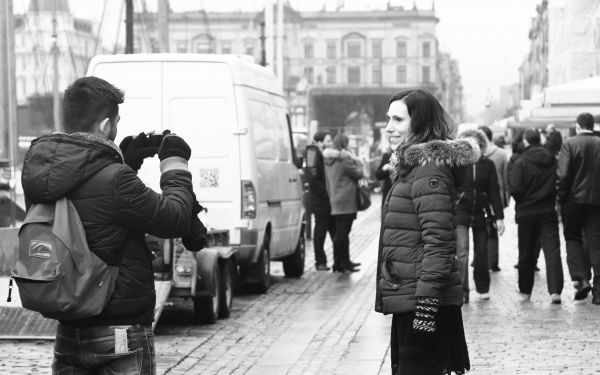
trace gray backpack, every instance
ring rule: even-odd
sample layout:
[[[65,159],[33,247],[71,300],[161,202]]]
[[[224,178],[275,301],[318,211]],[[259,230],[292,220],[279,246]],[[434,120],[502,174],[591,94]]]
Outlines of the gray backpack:
[[[17,261],[11,275],[17,284],[22,304],[24,308],[41,313],[44,317],[59,320],[73,320],[91,317],[100,314],[112,296],[116,279],[118,275],[118,267],[110,266],[89,250],[84,229],[79,216],[72,202],[65,197],[52,204],[36,204],[31,206],[19,231],[19,245]]]

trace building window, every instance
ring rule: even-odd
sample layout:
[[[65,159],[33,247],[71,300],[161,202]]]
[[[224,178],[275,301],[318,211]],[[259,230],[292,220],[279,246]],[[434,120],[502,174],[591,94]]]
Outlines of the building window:
[[[231,54],[232,52],[232,46],[231,42],[227,41],[223,41],[222,43],[221,41],[221,54]]]
[[[372,57],[375,58],[381,58],[382,56],[382,48],[381,41],[377,40],[372,42]]]
[[[327,45],[327,58],[330,59],[334,59],[337,57],[336,44],[335,42],[328,42]]]
[[[305,42],[304,45],[304,57],[307,58],[312,59],[314,56],[314,46],[312,42]]]
[[[396,82],[402,84],[407,83],[407,69],[405,65],[401,65],[397,66],[397,77]]]
[[[245,45],[245,52],[243,52],[247,55],[254,56],[255,54],[255,47],[254,43],[250,42],[246,42]]]
[[[381,66],[379,65],[375,65],[373,66],[372,67],[372,83],[375,84],[381,84],[382,80],[382,73]]]
[[[180,42],[176,42],[176,52],[179,53],[187,53],[187,47],[188,49],[187,42],[185,41],[178,41]]]
[[[327,78],[327,84],[336,84],[336,67],[332,66],[328,67],[327,66],[326,72]]]
[[[306,79],[309,84],[313,84],[314,82],[314,71],[313,67],[305,67],[304,71]]]
[[[431,78],[430,74],[431,74],[429,66],[425,66],[423,67],[422,68],[422,82],[427,83],[431,82]]]
[[[430,42],[427,41],[422,43],[422,50],[423,56],[424,58],[428,58],[431,57],[431,51]]]
[[[348,41],[347,44],[347,57],[350,58],[360,58],[361,56],[361,42],[359,41]]]
[[[406,58],[407,56],[407,45],[405,41],[397,41],[397,52],[396,56],[399,58]]]
[[[196,53],[212,53],[212,45],[211,41],[207,39],[208,40],[204,40],[197,42],[196,43]]]
[[[360,84],[361,82],[361,76],[360,67],[356,66],[352,66],[354,67],[348,67],[348,76],[347,78],[348,84]]]

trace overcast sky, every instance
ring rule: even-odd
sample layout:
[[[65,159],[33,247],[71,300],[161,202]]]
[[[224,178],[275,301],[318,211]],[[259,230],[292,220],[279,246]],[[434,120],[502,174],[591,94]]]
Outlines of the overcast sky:
[[[528,33],[531,22],[531,18],[535,16],[535,7],[542,0],[435,0],[436,14],[440,21],[436,29],[441,51],[448,52],[458,60],[465,92],[467,109],[470,114],[475,115],[483,110],[486,96],[497,97],[500,86],[518,82],[518,68],[529,49]],[[171,0],[171,6],[174,11],[196,10],[204,7],[208,10],[227,11],[240,9],[245,10],[259,10],[263,5],[265,0]],[[318,10],[324,7],[331,11],[342,2],[345,10],[368,9],[385,9],[389,0],[290,0],[290,4],[297,10]],[[101,16],[104,0],[69,0],[73,12],[77,17],[91,19],[98,21]],[[105,34],[114,33],[118,25],[121,5],[124,0],[106,0],[108,6],[105,29]],[[21,14],[30,0],[14,0],[15,11]],[[430,10],[433,0],[416,0],[417,7]],[[414,0],[391,0],[391,4],[412,7]],[[151,9],[155,8],[156,0],[145,0]],[[143,0],[134,0],[134,6],[139,6]],[[120,38],[124,39],[124,30],[122,29]]]

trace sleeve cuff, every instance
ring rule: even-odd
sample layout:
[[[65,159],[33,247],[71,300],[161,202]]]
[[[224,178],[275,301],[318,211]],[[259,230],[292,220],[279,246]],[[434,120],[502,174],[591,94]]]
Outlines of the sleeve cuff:
[[[171,170],[182,170],[189,171],[188,167],[188,163],[186,159],[179,157],[169,157],[160,162],[160,168],[161,174]]]

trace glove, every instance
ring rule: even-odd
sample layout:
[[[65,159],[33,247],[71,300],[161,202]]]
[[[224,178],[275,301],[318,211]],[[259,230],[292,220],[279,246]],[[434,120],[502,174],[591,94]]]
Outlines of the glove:
[[[206,246],[207,234],[207,230],[197,216],[197,214],[192,216],[192,221],[190,229],[187,234],[182,237],[182,242],[187,250],[195,252],[201,250]]]
[[[121,142],[119,146],[123,154],[125,164],[126,164],[136,171],[140,169],[144,159],[153,156],[157,153],[162,142],[163,135],[147,134],[143,132],[135,136],[126,136]]]
[[[417,300],[415,312],[415,317],[413,321],[413,331],[421,341],[428,344],[432,344],[434,341],[436,330],[436,324],[435,320],[439,307],[441,304],[440,300],[430,297],[418,297]]]
[[[161,162],[162,161],[167,158],[172,157],[181,157],[188,161],[191,155],[191,150],[188,144],[180,137],[167,130],[163,134],[163,139],[160,147],[158,151],[158,156]]]

